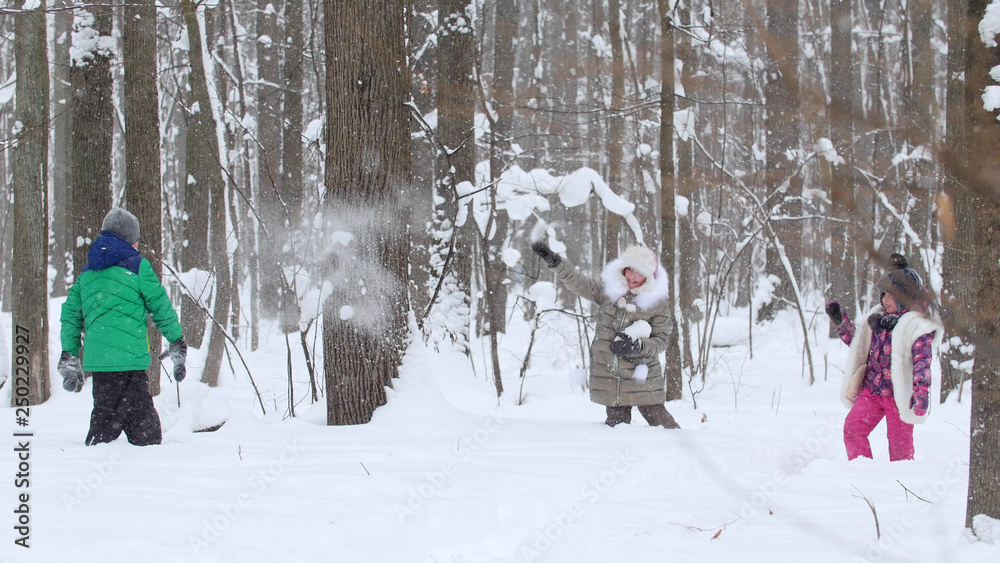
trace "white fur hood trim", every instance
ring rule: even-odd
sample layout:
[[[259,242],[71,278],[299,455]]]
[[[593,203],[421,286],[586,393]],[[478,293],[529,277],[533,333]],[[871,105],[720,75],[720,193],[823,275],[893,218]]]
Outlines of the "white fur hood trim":
[[[632,291],[635,296],[634,301],[636,306],[642,310],[648,310],[667,298],[669,294],[669,280],[666,272],[658,262],[655,263],[655,274],[651,275],[654,255],[652,251],[643,247],[633,246],[628,249],[618,258],[608,263],[602,271],[603,292],[611,302],[616,303],[629,292],[623,271],[626,267],[630,267],[646,276],[646,283]],[[647,261],[643,260],[638,251],[644,252],[651,258]]]

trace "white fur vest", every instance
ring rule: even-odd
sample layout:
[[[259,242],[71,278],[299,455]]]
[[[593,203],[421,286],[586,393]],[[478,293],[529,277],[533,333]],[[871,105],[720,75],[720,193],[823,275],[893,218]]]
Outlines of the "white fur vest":
[[[911,424],[918,424],[926,421],[926,416],[917,416],[910,408],[910,401],[913,394],[913,376],[912,347],[918,338],[931,332],[935,333],[932,349],[935,354],[942,337],[943,328],[939,321],[918,312],[911,311],[902,315],[892,331],[892,347],[890,371],[894,398],[902,420]],[[841,392],[842,403],[850,409],[863,389],[872,339],[872,330],[867,321],[868,317],[882,307],[877,306],[868,311],[857,327],[850,349]],[[929,413],[931,400],[927,406]]]

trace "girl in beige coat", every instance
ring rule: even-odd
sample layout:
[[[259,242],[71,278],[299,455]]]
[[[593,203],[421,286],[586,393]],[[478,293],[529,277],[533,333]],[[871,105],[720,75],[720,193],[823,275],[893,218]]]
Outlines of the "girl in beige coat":
[[[532,250],[541,257],[570,291],[598,305],[596,332],[591,346],[589,383],[591,400],[607,407],[607,425],[631,422],[631,409],[635,405],[650,425],[671,428],[680,428],[664,406],[666,396],[664,375],[659,359],[660,353],[666,350],[671,324],[671,307],[668,301],[668,278],[654,250],[638,245],[629,247],[605,267],[599,280],[592,279],[578,271],[541,241],[532,244]]]

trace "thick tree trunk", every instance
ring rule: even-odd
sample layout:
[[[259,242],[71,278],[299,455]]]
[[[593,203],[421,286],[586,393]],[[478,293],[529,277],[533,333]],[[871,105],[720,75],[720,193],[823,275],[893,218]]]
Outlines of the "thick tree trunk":
[[[974,28],[983,18],[988,0],[969,0],[968,7],[969,22],[966,31],[971,40],[967,46],[965,106],[968,111],[968,125],[965,130],[968,135],[970,153],[967,167],[961,169],[961,175],[975,194],[974,212],[976,224],[973,247],[976,267],[971,290],[973,319],[972,330],[978,341],[972,379],[972,413],[970,423],[969,485],[966,518],[966,526],[971,526],[976,515],[983,514],[1000,520],[1000,318],[996,315],[1000,304],[1000,282],[996,266],[1000,260],[1000,206],[997,195],[1000,191],[1000,128],[993,112],[982,111],[982,95],[987,85],[995,84],[989,71],[1000,64],[1000,48],[984,46]]]
[[[323,333],[324,365],[327,384],[328,425],[368,423],[375,409],[386,402],[385,388],[396,374],[406,342],[408,305],[406,284],[408,250],[405,204],[408,198],[410,165],[409,156],[408,70],[406,56],[403,0],[325,0],[327,131],[325,217],[329,231],[348,230],[355,236],[346,246],[335,247],[332,255],[324,261],[326,278],[334,287],[324,304]]]
[[[159,109],[158,101],[156,55],[155,0],[125,0],[123,35],[124,95],[126,168],[125,177],[125,205],[139,220],[141,233],[140,250],[152,265],[157,276],[162,276],[162,249]],[[154,395],[159,394],[161,368],[154,359],[148,371],[150,392]],[[161,348],[160,333],[150,320],[149,325],[149,340],[152,357],[157,357]]]
[[[14,222],[12,300],[12,406],[21,407],[43,403],[49,396],[47,261],[48,248],[47,174],[49,111],[49,79],[46,35],[45,2],[41,0],[35,9],[18,12],[14,17],[14,56],[19,78],[15,87],[16,104],[15,119],[19,126],[15,131],[16,143],[13,147],[12,184],[14,199]]]
[[[945,209],[940,209],[942,238],[945,250],[942,260],[943,285],[941,291],[942,305],[957,316],[971,317],[972,285],[977,264],[974,253],[975,222],[974,199],[959,175],[947,174]],[[961,170],[968,168],[970,154],[967,133],[968,112],[972,109],[965,106],[965,75],[970,39],[977,37],[975,28],[969,26],[968,0],[948,0],[948,31],[946,145],[951,150],[946,156],[952,160],[952,167]],[[957,390],[971,375],[973,360],[972,346],[958,334],[947,333],[941,349],[940,363],[942,372],[940,399],[943,403],[950,393]]]
[[[90,244],[100,234],[102,222],[112,205],[112,172],[113,114],[111,62],[109,51],[96,50],[77,50],[78,56],[72,63],[70,73],[73,90],[73,102],[72,142],[70,170],[72,212],[71,217],[73,238],[72,257],[74,279],[87,261],[87,255]],[[93,32],[110,40],[113,24],[113,9],[106,1],[92,6],[88,11],[93,18],[91,26],[77,25],[77,38],[84,39]],[[89,22],[88,18],[81,14],[80,23]]]

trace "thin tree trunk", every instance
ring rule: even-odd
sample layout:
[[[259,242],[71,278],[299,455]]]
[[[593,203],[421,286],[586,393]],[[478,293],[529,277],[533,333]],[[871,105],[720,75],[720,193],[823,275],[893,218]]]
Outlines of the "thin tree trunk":
[[[256,86],[258,159],[260,180],[256,202],[261,223],[258,230],[259,294],[260,312],[266,318],[277,318],[284,297],[280,280],[283,275],[281,254],[284,241],[286,211],[279,191],[281,182],[282,89],[279,84],[281,80],[280,49],[282,38],[278,20],[281,4],[281,0],[258,0],[257,18],[257,54],[258,82]]]
[[[853,21],[850,0],[832,0],[831,7],[830,100],[827,109],[832,144],[844,162],[825,162],[824,166],[830,166],[831,198],[831,210],[832,220],[829,224],[831,247],[827,262],[829,286],[828,298],[838,300],[852,312],[859,302],[854,277],[856,252],[852,241],[856,239],[852,227],[857,208],[854,181],[854,121],[853,100],[855,85],[852,61],[852,39]],[[837,336],[836,327],[830,325],[828,334],[832,339]]]
[[[190,68],[188,78],[189,91],[184,110],[186,133],[185,153],[186,171],[183,217],[182,271],[198,270],[205,273],[213,270],[209,257],[208,239],[210,194],[214,188],[213,182],[218,174],[218,152],[212,152],[212,145],[216,135],[208,93],[201,48],[200,28],[197,21],[197,7],[192,0],[181,0],[181,7],[188,38],[188,55]],[[184,296],[181,302],[181,322],[186,341],[190,347],[201,348],[205,332],[206,316],[203,308],[209,304],[204,300],[208,293],[207,287],[204,295]]]
[[[791,151],[799,148],[799,92],[797,62],[798,58],[798,5],[796,0],[767,0],[767,18],[765,39],[768,55],[765,86],[766,112],[766,162],[765,185],[771,197],[770,206],[781,204],[779,216],[796,217],[801,215],[801,179],[796,173],[797,163],[788,159],[786,155]],[[776,241],[783,245],[791,267],[791,273],[784,267],[777,248],[772,243],[767,247],[765,272],[782,280],[774,299],[760,309],[759,318],[772,319],[776,310],[784,308],[780,300],[792,301],[792,276],[797,280],[801,279],[802,236],[799,222],[778,219],[775,225]]]
[[[52,196],[52,228],[54,232],[51,257],[51,264],[55,272],[52,297],[66,296],[68,282],[73,276],[71,253],[74,246],[74,219],[76,211],[73,205],[71,176],[72,146],[73,87],[71,83],[70,62],[70,53],[73,11],[65,9],[72,5],[72,0],[54,0],[53,7],[62,9],[53,14],[54,50],[52,54],[51,76],[52,88],[51,97],[52,137],[51,174]]]
[[[189,0],[182,0],[183,13],[187,29],[191,69],[189,77],[191,92],[191,107],[198,111],[189,110],[188,119],[189,128],[188,146],[195,150],[188,152],[188,174],[206,201],[202,204],[211,228],[211,258],[206,257],[215,278],[215,302],[212,316],[216,322],[212,325],[207,359],[201,381],[212,387],[217,385],[226,338],[221,334],[225,329],[231,298],[231,286],[226,238],[226,207],[225,198],[226,184],[222,176],[221,159],[218,142],[217,129],[208,92],[205,62],[206,58],[201,39],[201,29],[196,6]]]
[[[677,228],[678,236],[677,246],[680,252],[677,272],[679,309],[682,315],[679,320],[681,341],[680,340],[682,364],[693,374],[694,364],[691,346],[690,323],[695,320],[696,310],[694,303],[698,295],[695,281],[699,274],[699,263],[698,248],[694,238],[692,219],[695,192],[693,131],[686,129],[680,133],[676,149],[677,155],[677,195],[684,199],[684,212],[678,218]],[[675,58],[683,65],[680,75],[681,88],[689,99],[700,94],[694,90],[692,38],[683,33],[677,40]],[[679,25],[686,26],[691,24],[690,2],[683,2],[677,8]],[[679,98],[675,110],[694,113],[698,109],[686,99]],[[686,124],[694,124],[694,116],[688,116]]]
[[[674,60],[675,23],[669,0],[658,0],[662,31],[660,48],[661,66],[660,123],[659,161],[660,175],[660,235],[662,243],[662,264],[669,277],[668,303],[677,304],[677,272],[676,199],[674,151]],[[667,400],[677,400],[682,397],[683,383],[677,317],[671,314],[672,323],[666,354],[665,373],[667,393]]]
[[[620,0],[609,0],[608,25],[612,56],[612,71],[611,100],[608,139],[606,149],[608,156],[608,184],[612,191],[627,198],[628,194],[623,183],[622,172],[624,132],[624,119],[622,115],[624,92],[624,61],[622,48]],[[621,244],[622,218],[615,213],[605,212],[607,229],[605,237],[605,248],[604,263],[609,262],[618,256]]]

